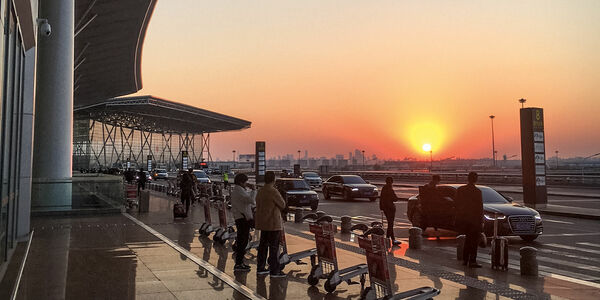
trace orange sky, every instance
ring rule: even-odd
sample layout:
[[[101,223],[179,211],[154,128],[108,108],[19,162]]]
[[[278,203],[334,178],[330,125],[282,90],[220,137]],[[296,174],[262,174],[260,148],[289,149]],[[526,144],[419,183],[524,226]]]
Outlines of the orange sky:
[[[600,152],[600,124],[596,116],[600,114],[600,1],[409,1],[282,1],[164,1],[158,1],[145,39],[142,64],[143,89],[137,94],[148,94],[216,111],[252,121],[252,128],[241,132],[213,134],[211,143],[213,158],[230,159],[232,150],[252,154],[255,140],[266,140],[268,156],[308,150],[310,156],[347,155],[356,148],[385,158],[426,157],[421,148],[423,142],[431,142],[435,159],[450,157],[491,157],[490,114],[495,114],[496,147],[500,156],[520,154],[517,98],[528,98],[527,105],[544,107],[548,156],[559,150],[561,156],[587,155]]]

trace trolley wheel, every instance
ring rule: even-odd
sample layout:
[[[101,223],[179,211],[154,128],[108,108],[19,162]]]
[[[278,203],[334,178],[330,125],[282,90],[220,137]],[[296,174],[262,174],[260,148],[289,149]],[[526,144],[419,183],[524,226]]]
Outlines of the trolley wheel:
[[[319,280],[319,278],[314,276],[312,275],[313,274],[309,275],[307,279],[309,284],[312,286],[314,286],[318,284]]]
[[[325,290],[329,293],[333,293],[336,289],[337,285],[332,285],[329,279],[325,281],[324,286]]]

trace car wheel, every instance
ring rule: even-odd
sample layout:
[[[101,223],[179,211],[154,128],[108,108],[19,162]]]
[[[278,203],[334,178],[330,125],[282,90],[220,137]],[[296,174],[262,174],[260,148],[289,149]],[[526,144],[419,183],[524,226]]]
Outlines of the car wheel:
[[[375,197],[371,197],[370,200],[372,202],[376,201],[377,198]]]
[[[530,242],[531,242],[538,238],[539,235],[521,235],[520,238],[525,241]]]
[[[331,197],[327,189],[325,188],[323,188],[323,192],[322,190],[325,199],[329,200]]]
[[[314,204],[310,206],[312,208],[310,209],[314,211],[318,209],[318,203],[317,203],[315,204]]]
[[[343,199],[346,201],[350,201],[352,200],[352,196],[350,194],[347,190],[344,190],[343,193]]]
[[[411,220],[412,225],[415,227],[421,228],[423,231],[424,232],[427,228],[427,226],[424,221],[420,211],[419,212],[418,210],[413,213]]]

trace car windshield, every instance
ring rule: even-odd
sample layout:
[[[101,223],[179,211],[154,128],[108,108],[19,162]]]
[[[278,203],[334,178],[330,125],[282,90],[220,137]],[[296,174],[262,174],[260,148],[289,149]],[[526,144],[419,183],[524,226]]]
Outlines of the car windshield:
[[[364,184],[366,183],[361,177],[357,176],[345,176],[347,177],[342,177],[343,179],[343,183],[348,184]]]
[[[195,174],[194,175],[198,178],[206,178],[208,177],[206,173],[202,171],[197,171],[193,173]]]
[[[479,187],[479,188],[482,192],[483,203],[488,204],[504,204],[509,203],[509,201],[496,191],[494,189],[485,187]]]
[[[157,169],[156,172],[159,173],[167,173],[166,170],[162,169]]]
[[[319,177],[319,175],[315,173],[307,173],[309,172],[303,174],[305,175],[303,176],[308,177]]]
[[[303,180],[293,180],[289,181],[285,181],[285,184],[286,190],[310,190],[310,188],[307,183]]]

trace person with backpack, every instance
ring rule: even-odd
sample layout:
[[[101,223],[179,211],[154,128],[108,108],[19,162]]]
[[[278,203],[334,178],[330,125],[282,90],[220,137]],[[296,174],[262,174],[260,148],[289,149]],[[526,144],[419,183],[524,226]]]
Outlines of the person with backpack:
[[[231,211],[235,221],[237,234],[235,244],[235,262],[234,271],[240,271],[245,272],[250,271],[250,267],[244,263],[245,250],[248,244],[250,228],[254,227],[254,217],[252,209],[255,205],[255,195],[254,190],[248,191],[247,189],[248,176],[242,173],[238,173],[234,178],[234,183],[231,194]]]

